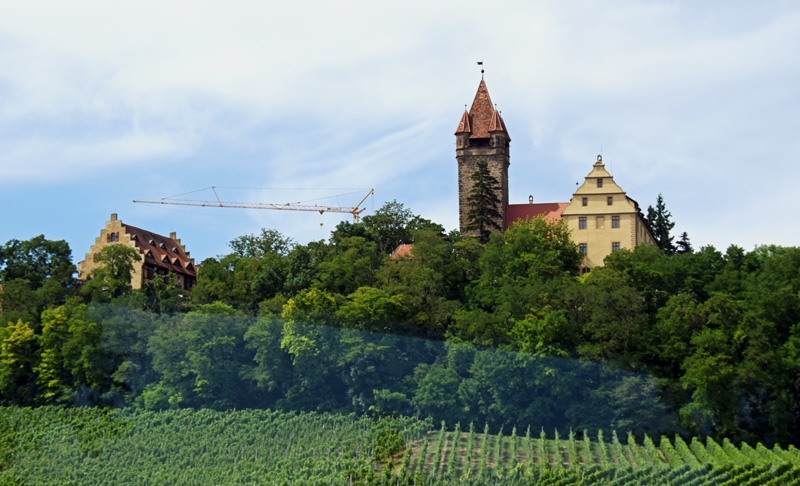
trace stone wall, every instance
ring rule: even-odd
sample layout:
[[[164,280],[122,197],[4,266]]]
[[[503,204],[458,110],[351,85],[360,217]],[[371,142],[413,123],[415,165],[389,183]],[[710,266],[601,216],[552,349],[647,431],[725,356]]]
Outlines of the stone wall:
[[[509,204],[508,187],[508,170],[510,162],[508,143],[504,138],[492,144],[488,140],[480,139],[469,140],[466,135],[458,135],[456,155],[458,166],[459,200],[459,228],[463,236],[477,236],[476,232],[464,231],[465,226],[469,223],[467,215],[470,209],[468,199],[474,184],[471,177],[477,169],[477,164],[481,161],[486,161],[491,175],[498,181],[499,185],[497,194],[500,204],[497,209],[502,217],[497,221],[501,230],[505,228],[506,208]]]

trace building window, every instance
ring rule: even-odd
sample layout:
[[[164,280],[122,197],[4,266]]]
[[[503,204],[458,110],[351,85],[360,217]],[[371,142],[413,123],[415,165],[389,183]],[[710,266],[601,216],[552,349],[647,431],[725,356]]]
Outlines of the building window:
[[[585,217],[579,217],[579,229],[586,229],[587,225],[587,218]]]
[[[618,216],[612,216],[612,228],[619,228],[620,226],[620,217]]]
[[[597,186],[598,188],[602,188],[603,186],[603,180],[602,178],[598,178],[597,181]]]
[[[587,253],[587,244],[585,243],[580,243],[579,246],[580,253],[583,255],[586,255]]]
[[[620,250],[620,243],[618,242],[612,242],[612,252],[616,252]]]
[[[609,205],[609,206],[613,204],[613,197],[609,196],[608,198],[607,196],[607,205]]]
[[[583,197],[582,200],[582,206],[587,206],[588,204],[588,199],[587,197]]]

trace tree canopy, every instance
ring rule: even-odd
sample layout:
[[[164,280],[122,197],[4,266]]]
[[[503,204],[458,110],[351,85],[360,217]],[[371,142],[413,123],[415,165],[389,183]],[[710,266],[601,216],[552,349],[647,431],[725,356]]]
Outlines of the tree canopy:
[[[101,265],[81,287],[75,280],[67,247],[38,237],[26,242],[14,240],[2,247],[0,310],[0,404],[33,405],[46,403],[116,405],[155,409],[188,407],[221,409],[250,407],[385,414],[418,414],[465,423],[534,424],[560,428],[627,428],[649,434],[681,432],[771,443],[797,443],[800,428],[800,248],[767,246],[748,251],[733,245],[723,251],[707,246],[694,250],[684,233],[672,253],[649,244],[609,254],[603,266],[578,276],[581,257],[564,223],[537,218],[489,235],[487,241],[462,237],[414,214],[398,202],[391,202],[360,223],[340,223],[328,239],[297,245],[274,229],[232,240],[230,253],[206,260],[199,267],[197,284],[189,294],[157,279],[139,289],[130,289],[130,273],[137,254],[125,245],[112,245],[97,257]],[[652,220],[671,230],[671,217],[660,197]],[[394,247],[405,242],[414,246],[406,256],[389,257]]]

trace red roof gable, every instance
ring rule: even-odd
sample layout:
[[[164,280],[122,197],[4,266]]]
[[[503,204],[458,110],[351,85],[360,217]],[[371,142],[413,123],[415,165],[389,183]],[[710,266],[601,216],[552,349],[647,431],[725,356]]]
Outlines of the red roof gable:
[[[518,221],[531,219],[541,215],[546,219],[550,221],[556,221],[560,219],[563,211],[570,203],[530,203],[528,204],[513,204],[507,206],[506,219],[506,230],[513,223]]]

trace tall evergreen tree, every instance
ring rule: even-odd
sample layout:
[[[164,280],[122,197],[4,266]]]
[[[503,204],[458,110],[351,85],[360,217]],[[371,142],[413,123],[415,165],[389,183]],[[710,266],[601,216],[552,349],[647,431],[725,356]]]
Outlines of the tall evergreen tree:
[[[481,243],[487,243],[493,230],[498,231],[502,230],[500,221],[502,216],[498,209],[500,202],[497,193],[498,180],[492,176],[485,161],[481,161],[477,163],[477,170],[470,176],[474,183],[467,200],[469,209],[467,213],[467,218],[469,222],[464,230],[473,231],[478,232],[478,238]]]
[[[677,253],[693,253],[694,251],[689,239],[687,232],[683,232],[680,236],[680,238],[676,244],[677,248]]]
[[[666,209],[662,194],[659,194],[657,200],[656,207],[648,206],[647,220],[648,220],[658,247],[668,254],[673,254],[677,251],[673,241],[673,237],[669,234],[675,224],[671,220],[672,214]]]

